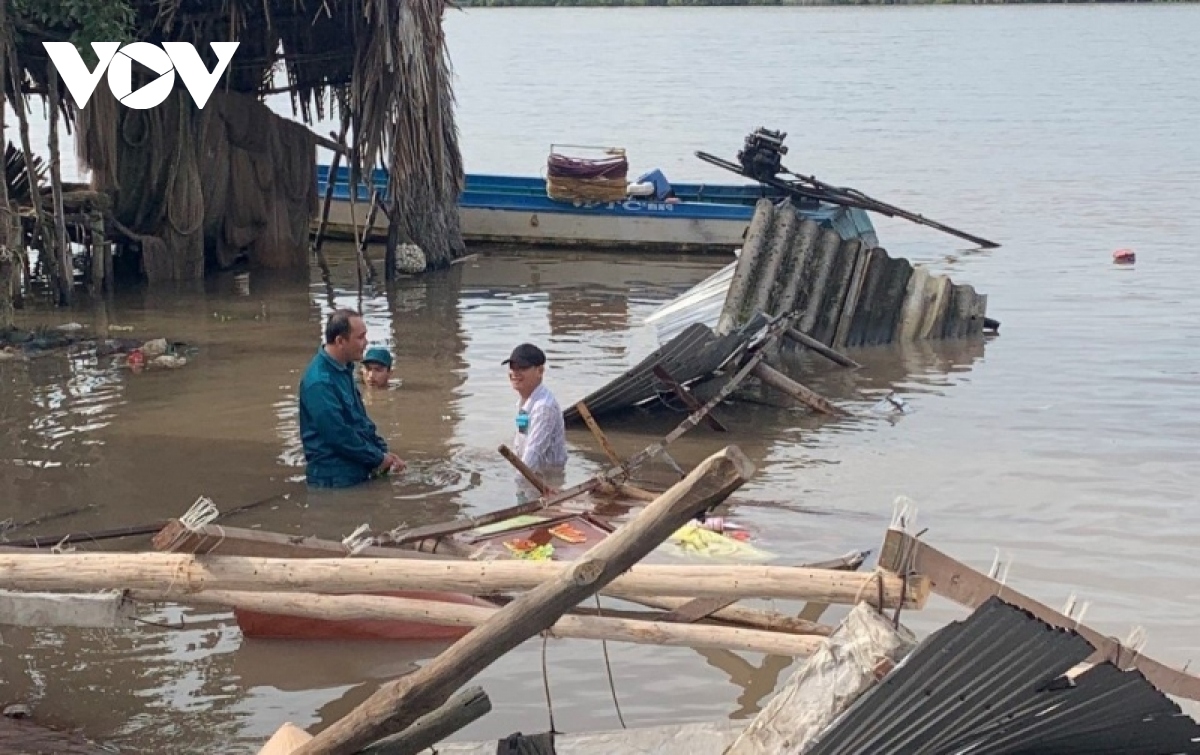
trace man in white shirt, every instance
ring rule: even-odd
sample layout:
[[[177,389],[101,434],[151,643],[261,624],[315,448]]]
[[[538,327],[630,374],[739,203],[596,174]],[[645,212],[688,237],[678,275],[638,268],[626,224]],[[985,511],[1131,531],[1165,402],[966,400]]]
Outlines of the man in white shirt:
[[[513,448],[517,456],[553,489],[558,489],[563,484],[567,454],[564,423],[561,408],[553,395],[543,382],[545,371],[545,354],[536,346],[526,343],[516,347],[503,365],[507,365],[510,383],[519,396],[516,421],[517,427]],[[522,484],[520,492],[522,498],[536,498],[538,493],[521,477]]]

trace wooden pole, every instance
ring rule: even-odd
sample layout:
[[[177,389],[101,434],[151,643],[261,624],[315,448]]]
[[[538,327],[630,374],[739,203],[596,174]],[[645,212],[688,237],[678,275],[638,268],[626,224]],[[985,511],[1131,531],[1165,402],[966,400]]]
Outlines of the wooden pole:
[[[816,411],[833,416],[848,416],[848,412],[833,404],[827,399],[775,369],[764,363],[759,363],[754,370],[754,374],[766,384],[788,394]]]
[[[23,235],[19,219],[10,202],[7,177],[0,184],[0,333],[15,327],[14,292],[17,288],[17,278],[15,274],[19,269],[19,251]],[[0,83],[4,82],[7,71],[7,0],[0,0],[0,46],[5,48],[0,50]],[[0,87],[0,134],[6,134],[7,98]],[[7,138],[0,140],[5,143],[0,146],[6,149]]]
[[[402,732],[374,743],[361,751],[358,755],[418,755],[491,711],[492,707],[490,699],[481,687],[476,686],[461,691],[436,710],[422,717]]]
[[[209,525],[191,531],[174,519],[151,541],[154,550],[196,554],[200,555],[217,551],[224,555],[257,556],[291,558],[345,557],[351,555],[350,550],[340,542],[309,537],[298,539],[291,536],[236,527]],[[712,613],[711,618],[718,621],[750,628],[804,634],[827,634],[828,626],[774,612],[733,605]],[[356,553],[357,557],[444,559],[469,556],[473,549],[453,541],[441,545],[451,555],[418,553],[397,548],[370,546]],[[687,605],[690,599],[663,597],[653,598],[639,597],[633,602],[670,612]],[[850,569],[858,566],[860,561],[852,564],[843,559],[839,561],[806,565],[812,568]]]
[[[133,591],[129,597],[149,602],[171,602],[200,606],[243,609],[270,614],[329,620],[400,620],[448,626],[480,626],[492,618],[500,609],[444,602],[387,596],[229,591],[206,591],[185,596],[163,591]],[[564,615],[545,631],[556,637],[612,641],[666,646],[715,648],[783,655],[809,655],[818,644],[820,635],[787,633],[704,624],[662,622],[604,616]]]
[[[790,328],[783,333],[789,339],[814,351],[835,363],[848,368],[861,368],[862,365],[795,328]]]
[[[351,755],[377,739],[407,727],[417,719],[440,706],[456,690],[516,646],[554,624],[564,612],[607,585],[649,553],[698,512],[721,501],[752,476],[753,466],[736,447],[730,446],[704,460],[687,478],[674,486],[621,529],[592,548],[555,577],[518,598],[415,673],[383,686],[360,706],[297,750],[295,755]]]
[[[17,114],[22,147],[29,183],[31,199],[35,214],[35,221],[42,246],[39,262],[46,267],[52,283],[58,292],[60,304],[63,298],[63,284],[61,278],[57,273],[56,244],[53,239],[51,230],[47,227],[45,213],[39,186],[34,168],[34,160],[29,131],[29,126],[23,98],[17,95],[14,104]],[[15,51],[10,41],[8,52],[8,70],[14,92],[20,92],[20,75]]]
[[[48,65],[50,122],[49,141],[50,161],[49,166],[52,195],[52,207],[55,223],[55,234],[57,247],[53,252],[58,255],[58,265],[61,276],[60,297],[60,306],[70,306],[74,285],[74,268],[66,229],[61,174],[61,156],[59,146],[58,124],[60,103],[59,99],[58,74],[52,65]]]
[[[530,468],[509,448],[505,444],[501,444],[498,449],[499,453],[514,466],[527,481],[543,496],[547,496],[551,494],[551,488]]]
[[[583,401],[579,401],[575,406],[577,411],[598,442],[611,463],[616,467],[623,467],[623,462],[596,421]]]
[[[311,246],[322,272],[324,282],[327,286],[331,285],[330,278],[331,274],[328,262],[323,251],[323,243],[336,181],[336,174],[341,162],[343,151],[338,149],[331,161],[327,183],[323,199],[321,213],[317,228],[314,234]],[[345,140],[350,124],[349,118],[344,113],[340,132],[338,136],[338,142],[344,145]]]
[[[371,205],[365,221],[363,234],[356,248],[359,264],[365,267],[367,274],[367,284],[374,284],[377,278],[377,272],[368,254],[367,249],[369,238],[374,226],[378,209],[377,192],[373,184],[373,178],[368,176],[368,181],[372,181],[372,187],[370,203]]]
[[[211,555],[201,557],[167,553],[106,553],[95,552],[52,555],[0,555],[0,588],[31,590],[158,589],[184,594],[210,590],[231,590],[348,593],[413,589],[458,592],[475,595],[533,589],[571,573],[572,567],[564,562],[508,560],[485,561],[372,558],[282,559]],[[788,566],[639,564],[611,580],[603,593],[617,597],[660,596],[797,599],[849,605],[863,600],[879,607],[921,607],[929,590],[928,582],[918,575],[904,580],[891,572],[856,573]],[[595,547],[613,540],[621,543],[628,528],[656,504],[650,504],[637,516]]]

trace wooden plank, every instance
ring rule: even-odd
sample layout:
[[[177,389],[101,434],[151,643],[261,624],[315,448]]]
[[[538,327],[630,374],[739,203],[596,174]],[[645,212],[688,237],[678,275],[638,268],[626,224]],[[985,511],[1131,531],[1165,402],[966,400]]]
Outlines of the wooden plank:
[[[216,552],[222,555],[281,558],[333,558],[351,556],[351,550],[341,542],[306,536],[291,536],[269,532],[217,525],[206,525],[191,531],[177,520],[171,520],[151,541],[151,546],[157,551],[203,555]],[[435,560],[460,559],[473,551],[460,543],[443,543],[441,549],[460,553],[421,553],[394,547],[369,546],[357,553],[360,557]]]
[[[897,574],[905,572],[916,573],[929,580],[931,591],[973,611],[988,599],[997,595],[1007,602],[1027,611],[1055,627],[1075,630],[1097,648],[1091,662],[1110,661],[1124,669],[1136,668],[1162,692],[1200,702],[1200,677],[1172,668],[1122,645],[1118,641],[1072,619],[1055,610],[972,568],[900,530],[893,528],[887,532],[879,561],[880,567]]]
[[[607,585],[649,553],[698,512],[727,498],[753,474],[754,467],[736,447],[730,446],[706,459],[690,474],[613,535],[597,544],[559,575],[521,596],[416,672],[385,685],[341,720],[335,722],[297,750],[293,755],[352,755],[381,737],[400,731],[442,705],[456,690],[516,646],[554,624],[564,612]]]

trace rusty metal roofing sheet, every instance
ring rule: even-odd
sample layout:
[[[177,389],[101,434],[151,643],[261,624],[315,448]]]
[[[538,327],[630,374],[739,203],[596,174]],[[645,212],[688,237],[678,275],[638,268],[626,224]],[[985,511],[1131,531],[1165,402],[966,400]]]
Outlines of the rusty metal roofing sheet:
[[[1063,674],[1094,653],[1094,647],[1077,633],[1053,628],[1027,612],[992,597],[964,621],[953,623],[930,636],[878,685],[853,704],[804,755],[903,753],[907,755],[1066,755],[1127,752],[1148,755],[1200,753],[1200,726],[1135,671],[1124,672],[1107,663],[1097,665],[1069,682]]]

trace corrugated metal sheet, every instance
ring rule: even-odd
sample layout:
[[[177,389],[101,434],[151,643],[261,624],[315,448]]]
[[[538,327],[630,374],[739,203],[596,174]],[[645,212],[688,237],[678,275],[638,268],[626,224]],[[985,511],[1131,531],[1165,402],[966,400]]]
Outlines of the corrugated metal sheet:
[[[761,200],[747,232],[746,242],[731,274],[721,311],[714,322],[711,309],[718,294],[710,289],[694,305],[703,310],[702,319],[719,333],[732,331],[757,313],[775,316],[795,311],[802,314],[798,328],[833,348],[884,344],[899,340],[954,338],[976,334],[983,331],[987,299],[968,285],[956,285],[943,276],[932,276],[901,258],[892,258],[878,245],[873,232],[864,231],[856,216],[847,213],[834,221],[816,222],[786,203],[777,205]],[[694,316],[688,308],[676,308],[665,324]]]
[[[964,621],[953,623],[930,636],[878,685],[854,703],[805,755],[845,755],[899,753],[918,755],[1068,755],[1119,752],[1158,755],[1200,752],[1200,727],[1136,671],[1122,671],[1107,663],[1097,665],[1069,682],[1063,674],[1094,653],[1093,645],[1076,633],[1055,628],[994,596]]]
[[[677,336],[617,378],[582,399],[593,417],[628,408],[656,397],[660,391],[669,390],[653,373],[654,365],[661,365],[680,383],[685,385],[689,382],[712,373],[732,355],[747,338],[741,331],[718,337],[706,324],[694,323],[681,331]],[[575,407],[576,401],[563,411],[565,423],[573,423],[583,421]]]

